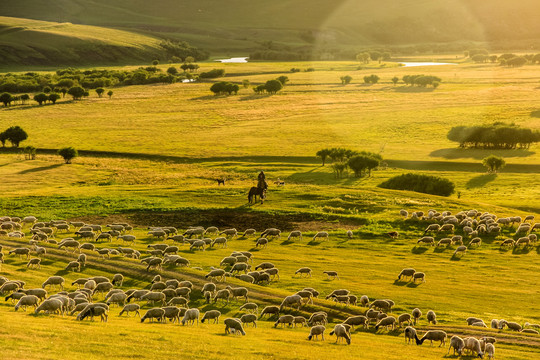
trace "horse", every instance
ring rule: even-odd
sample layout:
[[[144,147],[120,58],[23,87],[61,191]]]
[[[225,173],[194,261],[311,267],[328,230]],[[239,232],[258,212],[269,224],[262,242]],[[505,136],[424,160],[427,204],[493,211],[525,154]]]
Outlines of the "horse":
[[[263,188],[263,189],[256,187],[251,187],[248,194],[248,200],[249,204],[253,204],[256,200],[256,197],[259,196],[261,200],[261,204],[263,204],[263,202],[266,197],[266,189]]]

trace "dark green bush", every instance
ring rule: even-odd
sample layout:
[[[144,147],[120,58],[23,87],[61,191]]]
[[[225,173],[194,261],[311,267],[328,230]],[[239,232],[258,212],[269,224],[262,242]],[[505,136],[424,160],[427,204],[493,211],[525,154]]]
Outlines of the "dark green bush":
[[[388,189],[401,190],[406,190],[429,194],[444,196],[450,196],[455,191],[455,184],[449,180],[439,177],[427,175],[409,173],[393,177],[378,185],[379,187]]]

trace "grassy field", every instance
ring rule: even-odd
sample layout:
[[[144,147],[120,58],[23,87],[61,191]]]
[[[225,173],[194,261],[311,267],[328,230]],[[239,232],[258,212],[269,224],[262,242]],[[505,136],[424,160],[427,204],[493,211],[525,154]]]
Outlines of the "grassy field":
[[[208,90],[212,82],[115,88],[112,100],[93,96],[77,103],[64,98],[55,106],[19,105],[0,109],[0,129],[19,124],[29,133],[29,140],[22,144],[41,148],[36,160],[24,160],[24,156],[8,150],[0,155],[0,215],[24,216],[31,214],[46,219],[81,220],[90,223],[130,222],[135,225],[136,244],[102,243],[97,247],[131,246],[143,252],[154,240],[145,235],[147,226],[175,226],[182,230],[193,225],[263,229],[275,226],[286,232],[297,228],[305,233],[302,241],[273,240],[267,249],[255,249],[253,239],[233,239],[228,247],[192,253],[183,245],[179,253],[190,260],[192,268],[164,268],[163,277],[190,280],[196,285],[191,305],[205,311],[216,308],[226,316],[239,316],[239,302],[224,306],[204,305],[199,289],[204,282],[203,274],[234,250],[253,251],[255,264],[269,260],[280,269],[280,280],[263,287],[228,278],[228,283],[250,287],[250,297],[262,307],[310,285],[325,295],[337,288],[348,288],[354,295],[394,299],[394,316],[418,308],[437,312],[439,325],[427,327],[425,316],[418,327],[421,333],[433,327],[464,336],[496,335],[497,359],[531,359],[539,356],[539,336],[466,327],[466,317],[540,323],[540,308],[534,300],[540,281],[534,276],[540,269],[540,247],[502,251],[499,242],[513,235],[515,229],[506,229],[499,238],[484,237],[482,247],[470,250],[462,259],[452,258],[453,248],[437,249],[415,245],[427,223],[401,219],[399,210],[448,210],[454,212],[475,208],[502,216],[540,214],[540,159],[537,145],[526,150],[504,151],[464,150],[445,139],[447,131],[454,125],[504,121],[539,129],[535,100],[540,68],[532,65],[518,69],[466,64],[412,68],[373,64],[361,69],[354,62],[201,64],[202,71],[217,67],[227,69],[226,81],[260,83],[286,74],[291,82],[276,96],[256,96],[251,89],[242,89],[236,97],[213,96]],[[225,336],[223,323],[189,328],[171,324],[140,324],[139,318],[118,318],[118,308],[111,309],[109,323],[76,322],[72,316],[34,315],[14,311],[11,303],[1,300],[0,305],[0,345],[6,358],[48,359],[62,357],[94,359],[172,357],[180,351],[188,358],[312,359],[314,349],[325,357],[389,359],[431,359],[444,357],[447,348],[406,345],[401,331],[359,330],[353,334],[351,346],[335,345],[329,335],[325,342],[307,342],[308,329],[272,329],[273,321],[260,321],[257,329],[248,328],[246,338]],[[48,244],[41,270],[26,269],[26,260],[7,255],[7,249],[28,244],[28,240],[0,238],[5,256],[0,275],[26,281],[28,288],[37,287],[51,274],[63,275],[69,283],[77,278],[122,273],[127,277],[123,289],[148,287],[155,272],[147,273],[138,261],[116,257],[101,259],[89,252],[89,265],[79,274],[62,270],[75,256]],[[335,179],[329,164],[323,167],[314,155],[318,149],[335,146],[380,152],[389,166],[374,171],[371,177]],[[455,182],[457,193],[449,198],[377,188],[378,183],[405,172],[416,172],[446,177]],[[364,308],[339,305],[321,298],[299,312],[304,315],[317,310],[329,311],[332,326],[350,314],[362,313]],[[391,77],[424,73],[442,77],[442,85],[435,91],[390,84]],[[266,203],[248,206],[246,196],[260,169],[266,172],[270,185]],[[480,159],[492,153],[505,157],[508,166],[498,174],[486,174]],[[415,284],[395,281],[399,271],[407,266],[426,273],[427,283]],[[53,150],[65,146],[77,147],[83,155],[67,166]],[[306,265],[314,270],[312,279],[293,277],[295,270]],[[370,86],[362,84],[363,75],[379,74],[382,83]],[[314,241],[310,238],[320,230],[330,231],[329,241]],[[323,270],[339,270],[340,280],[328,281]],[[339,85],[339,76],[352,75],[353,82],[346,86]],[[314,72],[289,73],[290,67],[315,68]],[[394,241],[383,234],[394,229],[400,232],[400,237]],[[217,178],[226,178],[226,186],[217,186]],[[345,230],[353,230],[354,239],[346,239]],[[273,184],[276,179],[285,180],[285,187]],[[70,233],[57,235],[57,239],[74,235]],[[133,345],[144,343],[144,352]]]

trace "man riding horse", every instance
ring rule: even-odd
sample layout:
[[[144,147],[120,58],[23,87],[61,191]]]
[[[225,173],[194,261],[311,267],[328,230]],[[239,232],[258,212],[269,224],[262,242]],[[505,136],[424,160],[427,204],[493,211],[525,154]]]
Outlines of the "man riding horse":
[[[248,200],[250,204],[254,202],[257,196],[259,196],[261,200],[261,205],[266,197],[266,193],[268,186],[265,175],[263,171],[261,171],[258,176],[258,182],[257,187],[252,187],[249,192],[248,196]]]

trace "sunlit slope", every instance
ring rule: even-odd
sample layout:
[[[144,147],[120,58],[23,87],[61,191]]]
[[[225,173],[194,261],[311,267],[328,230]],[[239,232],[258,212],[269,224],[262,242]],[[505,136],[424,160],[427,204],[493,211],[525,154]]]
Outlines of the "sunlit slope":
[[[70,64],[104,62],[116,62],[120,59],[125,62],[130,60],[151,59],[153,54],[159,53],[159,39],[131,32],[86,25],[78,25],[70,23],[49,22],[7,17],[0,17],[0,63],[11,64],[15,63],[38,64]]]
[[[439,0],[405,1],[383,0],[283,0],[275,3],[262,0],[236,0],[227,2],[212,0],[191,1],[155,0],[150,7],[148,2],[140,0],[98,0],[94,1],[70,0],[61,0],[50,3],[37,0],[5,0],[0,3],[0,13],[6,15],[52,21],[130,28],[145,32],[159,33],[164,36],[181,37],[195,41],[197,45],[213,49],[249,49],[255,47],[257,41],[268,40],[293,44],[332,46],[343,44],[363,45],[370,44],[407,44],[433,42],[472,41],[500,41],[534,39],[540,31],[540,15],[538,2],[533,0],[512,1],[508,0],[496,0],[489,2],[474,0],[443,1]]]

